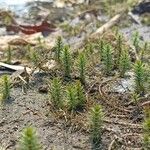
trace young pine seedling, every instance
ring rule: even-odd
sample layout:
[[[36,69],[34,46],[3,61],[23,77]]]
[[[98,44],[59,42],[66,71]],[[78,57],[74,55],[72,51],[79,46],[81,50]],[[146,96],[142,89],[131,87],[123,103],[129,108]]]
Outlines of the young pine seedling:
[[[64,75],[65,77],[70,79],[71,77],[71,71],[72,63],[71,54],[68,46],[65,46],[63,51],[62,58],[62,63],[64,70]]]
[[[79,54],[78,63],[78,68],[79,72],[80,80],[82,84],[85,84],[85,78],[86,64],[86,59],[84,54],[82,53]]]
[[[52,80],[50,92],[51,98],[52,103],[54,107],[59,108],[61,108],[63,104],[62,99],[62,86],[61,82],[59,78],[55,78]]]
[[[86,99],[83,87],[80,82],[81,81],[77,81],[76,86],[75,84],[76,93],[76,97],[77,101],[76,99],[77,103],[77,106],[76,106],[79,110],[81,107],[81,110],[84,106],[86,101]]]
[[[37,135],[36,130],[32,127],[28,127],[23,130],[22,135],[20,141],[18,150],[42,150],[42,146],[41,146],[37,137]]]
[[[9,79],[7,75],[4,75],[3,80],[2,94],[2,101],[4,101],[10,98],[10,83]]]
[[[134,93],[130,96],[132,96],[131,99],[132,97],[132,102],[136,104],[137,106],[139,99],[140,101],[140,95],[136,93]]]
[[[105,74],[108,75],[111,73],[113,65],[112,66],[113,62],[112,55],[112,50],[110,45],[106,45],[103,52],[103,62],[104,66]]]
[[[137,60],[134,65],[134,74],[135,78],[134,76],[135,86],[135,92],[138,94],[143,95],[145,92],[145,87],[146,75],[145,70],[146,72],[144,64],[139,60]]]
[[[122,52],[122,46],[123,40],[122,39],[122,35],[119,34],[117,39],[117,43],[116,54],[116,58],[115,65],[118,69],[118,65],[120,61]]]
[[[31,53],[31,58],[30,56],[31,60],[31,61],[35,67],[37,67],[40,59],[40,57],[38,53],[39,52],[37,52],[33,50]]]
[[[91,110],[90,115],[90,132],[91,136],[90,136],[92,144],[92,146],[93,150],[101,150],[101,146],[102,142],[101,144],[102,134],[102,130],[103,120],[103,116],[102,107],[99,105],[94,106]]]
[[[100,61],[102,61],[104,48],[104,41],[102,39],[99,44],[99,49],[98,47],[99,53]]]
[[[144,132],[143,139],[144,140],[143,143],[144,145],[143,146],[144,150],[149,150],[150,148],[150,116],[149,116],[144,120],[143,127]]]
[[[12,50],[10,46],[8,46],[7,51],[7,58],[6,62],[9,64],[11,64],[12,60],[12,51],[11,53]]]
[[[56,61],[60,62],[61,60],[61,54],[63,50],[63,45],[62,38],[59,36],[57,39],[55,49],[55,57]]]
[[[75,111],[77,108],[77,96],[76,98],[77,94],[76,96],[76,90],[74,86],[72,85],[70,85],[67,89],[67,98],[68,106],[70,111]]]
[[[130,62],[131,64],[130,59],[128,52],[129,51],[124,50],[123,52],[122,50],[122,53],[120,57],[119,64],[119,72],[121,77],[124,77],[126,71],[130,68]]]
[[[148,43],[146,42],[145,41],[143,49],[141,51],[140,55],[140,59],[143,63],[144,59],[144,56],[148,49]]]
[[[88,42],[85,47],[85,53],[86,57],[91,57],[92,53],[93,55],[94,49],[93,51],[94,47],[93,44],[89,42]]]
[[[141,48],[139,46],[140,40],[138,31],[137,33],[136,31],[133,35],[133,44],[137,52],[139,52],[139,48]]]

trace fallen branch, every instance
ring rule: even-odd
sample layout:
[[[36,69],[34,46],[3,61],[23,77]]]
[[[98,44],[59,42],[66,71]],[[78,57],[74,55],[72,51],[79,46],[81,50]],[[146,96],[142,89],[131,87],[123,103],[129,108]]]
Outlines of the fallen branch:
[[[25,67],[28,74],[29,73],[30,75],[31,69],[30,68],[22,66],[16,65],[11,65],[1,62],[0,61],[0,66],[10,69],[15,71],[22,70],[22,71],[25,70]]]
[[[112,19],[102,26],[95,32],[89,37],[92,39],[98,39],[100,35],[101,35],[106,31],[116,24],[120,19],[122,15],[123,14],[117,14],[117,15],[112,18]]]

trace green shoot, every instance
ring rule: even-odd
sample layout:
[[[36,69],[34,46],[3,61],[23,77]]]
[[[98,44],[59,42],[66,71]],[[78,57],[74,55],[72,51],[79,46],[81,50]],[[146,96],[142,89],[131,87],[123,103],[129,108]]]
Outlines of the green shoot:
[[[59,36],[57,39],[55,49],[55,55],[56,61],[60,62],[61,61],[60,57],[63,50],[63,45],[62,38]]]
[[[102,61],[104,48],[104,42],[105,41],[101,40],[99,46],[99,51],[100,61]]]
[[[140,99],[140,95],[136,93],[133,93],[131,99],[132,97],[132,100],[136,105]]]
[[[71,70],[72,62],[71,55],[69,49],[69,47],[67,46],[65,46],[63,51],[62,58],[62,62],[64,70],[64,76],[68,78],[71,78]]]
[[[22,133],[22,137],[21,137],[18,150],[42,150],[42,148],[40,144],[39,143],[37,136],[36,130],[32,127],[28,127],[24,129]]]
[[[38,52],[34,50],[32,51],[31,52],[31,58],[30,56],[31,61],[35,67],[38,67],[40,61],[40,57]]]
[[[2,94],[2,99],[3,101],[9,99],[10,97],[10,82],[8,78],[8,76],[4,75],[3,79],[3,83]]]
[[[141,51],[140,55],[140,59],[143,63],[144,59],[144,54],[147,52],[148,48],[148,43],[146,42],[145,41],[143,49]]]
[[[10,46],[8,46],[7,51],[7,61],[5,61],[9,64],[11,64],[12,58],[12,51],[11,53],[12,50]]]
[[[103,57],[104,68],[106,75],[109,75],[111,72],[113,65],[112,67],[113,62],[112,55],[112,50],[110,45],[108,45],[104,48]]]
[[[94,150],[100,150],[101,148],[101,143],[102,133],[103,117],[102,107],[99,105],[94,106],[91,110],[90,115],[90,128],[91,138],[92,146]]]
[[[63,104],[62,99],[62,89],[61,82],[59,78],[54,78],[52,81],[50,92],[51,98],[52,103],[54,107],[58,108],[62,107]]]
[[[83,108],[85,104],[86,100],[86,97],[85,96],[83,87],[79,81],[77,81],[75,89],[76,89],[76,97],[77,101],[76,99],[77,103],[77,106],[75,107],[79,108]]]
[[[86,57],[91,57],[91,53],[92,55],[93,53],[94,52],[92,43],[88,42],[85,47],[85,53]]]
[[[119,64],[119,68],[120,76],[123,77],[124,77],[125,73],[130,67],[130,60],[129,56],[128,51],[124,50],[126,51],[122,51],[122,53],[120,57]]]
[[[133,44],[137,52],[139,51],[139,41],[140,43],[139,33],[137,32],[136,31],[133,35]]]
[[[67,98],[69,110],[74,110],[72,111],[76,110],[77,103],[76,92],[76,88],[75,90],[74,85],[73,87],[72,85],[68,87],[67,90]]]
[[[135,90],[137,94],[143,95],[145,91],[145,86],[144,88],[146,77],[144,64],[143,66],[143,63],[139,60],[135,62],[134,68],[134,72],[135,78],[134,77],[135,83]]]
[[[116,58],[115,65],[118,69],[118,65],[120,61],[122,52],[122,42],[123,44],[122,39],[122,35],[119,34],[118,38],[117,39],[117,43],[116,54]]]

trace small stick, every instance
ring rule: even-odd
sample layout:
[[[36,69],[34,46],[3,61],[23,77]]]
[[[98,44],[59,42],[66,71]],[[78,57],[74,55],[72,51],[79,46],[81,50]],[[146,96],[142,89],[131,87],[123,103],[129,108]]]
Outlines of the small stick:
[[[118,14],[116,15],[112,18],[112,19],[102,26],[95,32],[89,37],[92,39],[98,39],[100,35],[101,35],[107,30],[116,24],[120,19],[122,15],[123,14]]]
[[[113,120],[113,121],[105,119],[103,121],[108,123],[112,123],[126,126],[130,126],[130,128],[135,128],[142,129],[143,128],[142,125],[138,124],[127,123],[123,122],[118,122]]]

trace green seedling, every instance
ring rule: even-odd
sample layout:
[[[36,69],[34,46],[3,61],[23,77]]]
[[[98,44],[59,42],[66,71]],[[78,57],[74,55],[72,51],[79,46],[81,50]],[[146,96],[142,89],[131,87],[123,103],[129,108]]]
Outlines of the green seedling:
[[[143,146],[144,150],[149,150],[150,148],[150,116],[149,116],[144,120],[143,127],[144,132],[143,135],[143,143],[144,145]]]
[[[116,58],[115,65],[118,69],[118,65],[121,59],[122,50],[122,46],[123,40],[122,39],[122,35],[119,34],[117,39],[117,43],[116,54]]]
[[[4,101],[10,98],[10,82],[8,76],[4,75],[3,80],[2,94],[2,100]]]
[[[50,91],[51,99],[53,106],[57,108],[61,108],[63,104],[62,97],[62,84],[59,78],[55,78],[52,80],[51,87]]]
[[[137,60],[134,65],[134,74],[135,78],[134,76],[135,86],[135,92],[138,94],[143,95],[145,91],[145,85],[144,87],[146,79],[146,75],[145,70],[146,72],[144,64],[139,60]]]
[[[77,99],[76,94],[76,90],[73,85],[72,85],[68,87],[67,90],[67,99],[69,110],[73,111],[76,110],[77,106]]]
[[[112,53],[112,49],[110,45],[106,45],[104,49],[103,56],[104,70],[106,75],[109,75],[111,73],[113,65],[111,64],[113,64]]]
[[[71,54],[68,46],[65,46],[62,54],[62,63],[64,71],[64,76],[70,79],[71,77],[71,71],[72,63]]]
[[[40,56],[38,52],[34,50],[32,50],[31,53],[31,58],[30,56],[31,61],[35,67],[38,67],[39,65],[40,60]]]
[[[133,44],[137,52],[139,52],[139,48],[141,48],[139,46],[140,40],[138,31],[137,33],[136,31],[133,35]]]
[[[5,61],[9,64],[11,64],[12,60],[12,50],[10,46],[10,44],[7,49],[7,61]]]
[[[55,49],[55,57],[56,61],[60,62],[61,61],[61,57],[60,57],[63,50],[63,45],[62,38],[59,36],[57,39]]]
[[[131,64],[130,59],[128,52],[129,51],[124,50],[126,51],[122,51],[122,53],[120,57],[119,64],[119,72],[121,77],[124,77],[126,71],[130,68],[130,62]]]
[[[99,44],[99,49],[98,47],[100,60],[101,62],[103,58],[104,45],[104,41],[102,39]]]
[[[80,80],[82,84],[85,84],[85,78],[86,64],[86,59],[84,54],[82,52],[80,55],[79,53],[78,64],[78,68],[79,72]]]
[[[138,104],[138,102],[140,99],[140,95],[136,93],[133,93],[131,99],[132,97],[132,102],[136,104]]]
[[[99,105],[97,105],[93,107],[90,112],[90,131],[92,146],[93,150],[101,150],[101,146],[102,142],[101,144],[102,134],[102,130],[103,120],[103,116],[102,107]]]
[[[144,56],[145,54],[148,50],[148,43],[146,41],[144,44],[143,50],[142,48],[140,55],[140,58],[143,63],[144,60]]]
[[[42,150],[42,146],[41,146],[37,137],[37,135],[36,130],[32,127],[28,127],[24,129],[21,135],[21,137],[18,150]]]
[[[93,43],[88,42],[85,47],[85,53],[86,57],[91,57],[91,54],[93,54],[94,50],[93,51],[94,48],[92,44]]]
[[[83,87],[80,82],[81,81],[77,81],[76,86],[75,84],[76,93],[76,97],[77,101],[76,99],[77,103],[77,106],[75,106],[79,109],[84,107],[86,101],[86,97],[85,96]]]
[[[26,58],[27,60],[31,60],[31,58],[32,50],[31,45],[28,44],[25,48],[26,48]]]

